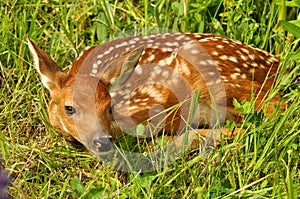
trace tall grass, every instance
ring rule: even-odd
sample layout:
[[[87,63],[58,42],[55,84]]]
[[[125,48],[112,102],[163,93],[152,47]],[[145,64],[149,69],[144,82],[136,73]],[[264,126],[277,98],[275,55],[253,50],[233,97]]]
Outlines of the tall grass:
[[[167,0],[149,1],[78,1],[67,1],[57,0],[49,1],[35,0],[14,1],[2,0],[0,4],[0,85],[0,149],[1,161],[11,176],[11,183],[8,189],[9,194],[16,198],[170,198],[299,198],[300,178],[299,163],[300,155],[299,87],[291,81],[299,72],[299,56],[297,31],[299,11],[298,1],[276,1],[266,0],[236,1],[230,0],[194,1],[171,1]],[[185,32],[208,32],[226,36],[282,56],[282,65],[277,86],[270,94],[280,91],[285,102],[289,104],[288,110],[282,112],[278,109],[270,116],[264,116],[262,112],[248,113],[240,125],[247,127],[244,135],[231,139],[223,140],[220,147],[207,154],[189,154],[179,159],[172,165],[155,172],[142,174],[136,173],[121,173],[101,164],[96,158],[83,151],[82,147],[67,142],[52,129],[47,120],[46,105],[49,93],[43,88],[33,67],[26,42],[27,35],[50,54],[60,67],[66,69],[84,47],[99,44],[118,33],[139,28],[149,29],[153,27],[165,28]],[[297,20],[289,22],[295,26],[285,25],[285,29],[280,24],[280,20]]]

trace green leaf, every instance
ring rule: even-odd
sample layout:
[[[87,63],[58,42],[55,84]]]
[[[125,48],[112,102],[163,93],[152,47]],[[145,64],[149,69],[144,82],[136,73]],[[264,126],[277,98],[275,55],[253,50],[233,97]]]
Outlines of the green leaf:
[[[136,135],[145,135],[145,126],[142,124],[138,124],[136,128]]]
[[[105,189],[101,187],[102,188],[92,188],[89,192],[85,197],[86,199],[101,198],[104,196],[104,191]]]
[[[275,3],[276,5],[290,7],[300,7],[300,0],[287,1],[283,2],[282,0],[277,0]]]
[[[237,110],[241,110],[242,108],[242,107],[241,103],[238,102],[236,98],[234,98],[233,101],[234,108]]]
[[[97,22],[96,27],[97,39],[100,41],[104,41],[107,37],[108,32],[107,29],[107,25],[106,25],[107,23],[104,13],[99,13]]]
[[[171,4],[172,8],[177,14],[177,16],[183,16],[184,14],[184,5],[183,1],[180,1],[180,3],[178,2],[174,2]]]
[[[300,27],[300,20],[290,20],[289,22],[299,27]]]
[[[280,23],[284,28],[286,30],[294,35],[295,37],[300,38],[300,27],[292,23],[285,21],[281,21]]]
[[[300,0],[293,0],[294,3],[297,4],[298,7],[300,7]]]
[[[78,177],[76,176],[71,182],[72,187],[76,190],[74,191],[81,195],[85,192],[85,188],[84,187],[81,183]]]

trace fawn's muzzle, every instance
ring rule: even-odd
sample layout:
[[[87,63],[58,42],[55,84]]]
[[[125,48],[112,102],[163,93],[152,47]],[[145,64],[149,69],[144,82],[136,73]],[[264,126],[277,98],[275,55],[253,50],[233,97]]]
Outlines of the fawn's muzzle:
[[[106,152],[110,151],[113,147],[112,138],[110,137],[98,137],[93,140],[94,147],[97,149],[98,152]]]

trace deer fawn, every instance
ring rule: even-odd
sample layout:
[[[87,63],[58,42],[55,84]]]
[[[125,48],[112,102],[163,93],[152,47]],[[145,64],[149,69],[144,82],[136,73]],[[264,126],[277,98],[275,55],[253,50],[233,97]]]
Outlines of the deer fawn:
[[[111,147],[111,140],[119,133],[135,127],[136,124],[143,124],[151,129],[139,137],[147,137],[152,133],[157,135],[163,131],[170,134],[182,133],[188,124],[190,128],[206,136],[208,130],[198,128],[207,125],[213,127],[217,124],[221,125],[226,120],[238,120],[239,112],[233,108],[233,99],[240,101],[244,99],[249,100],[255,95],[255,110],[263,107],[265,100],[264,98],[273,84],[279,64],[279,58],[266,52],[227,38],[208,34],[163,33],[143,36],[123,38],[106,43],[96,47],[86,48],[73,63],[68,72],[63,72],[51,58],[36,45],[28,39],[29,48],[42,83],[50,92],[51,97],[48,106],[49,122],[68,140],[76,139],[92,150],[102,152],[109,151]],[[267,112],[271,112],[278,101],[277,96],[268,103]],[[191,110],[191,104],[197,91],[199,99]],[[190,117],[190,112],[194,112],[194,116]]]

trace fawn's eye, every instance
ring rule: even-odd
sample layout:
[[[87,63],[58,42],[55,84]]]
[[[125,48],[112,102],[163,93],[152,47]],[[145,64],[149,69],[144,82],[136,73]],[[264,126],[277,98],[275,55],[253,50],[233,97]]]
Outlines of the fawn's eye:
[[[72,115],[76,113],[76,109],[74,107],[70,106],[65,106],[65,111],[68,115]]]

